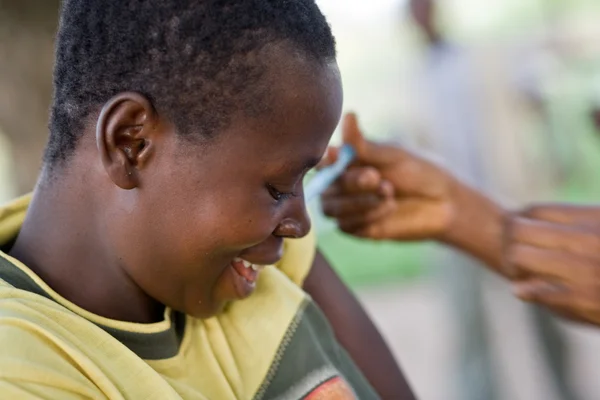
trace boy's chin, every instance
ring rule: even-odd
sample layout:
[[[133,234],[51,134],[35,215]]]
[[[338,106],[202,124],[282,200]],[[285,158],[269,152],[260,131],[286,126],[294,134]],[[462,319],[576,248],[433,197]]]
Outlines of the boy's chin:
[[[229,302],[223,301],[219,302],[211,302],[211,304],[204,304],[200,303],[194,307],[190,307],[187,309],[181,311],[190,316],[194,318],[201,319],[206,319],[211,318],[224,312]]]
[[[213,317],[224,312],[232,302],[242,300],[252,295],[256,288],[256,282],[250,282],[236,272],[233,268],[229,267],[224,272],[217,281],[211,296],[206,299],[203,299],[194,304],[186,304],[186,309],[181,311],[193,317],[201,319],[205,319]]]

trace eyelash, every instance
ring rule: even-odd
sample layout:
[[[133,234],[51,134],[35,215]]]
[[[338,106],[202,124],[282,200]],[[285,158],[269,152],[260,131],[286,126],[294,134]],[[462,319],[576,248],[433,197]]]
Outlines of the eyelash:
[[[276,189],[276,188],[269,184],[267,184],[267,187],[270,194],[276,201],[283,201],[296,196],[296,194],[292,192],[282,192]]]

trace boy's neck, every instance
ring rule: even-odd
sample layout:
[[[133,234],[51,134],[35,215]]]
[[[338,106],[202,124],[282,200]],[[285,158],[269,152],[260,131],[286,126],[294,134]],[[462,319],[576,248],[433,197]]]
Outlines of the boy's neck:
[[[44,180],[36,189],[25,220],[15,244],[10,251],[10,255],[22,262],[36,273],[42,280],[63,297],[84,309],[101,316],[118,320],[142,323],[151,323],[162,319],[164,307],[149,297],[137,286],[120,266],[117,259],[111,252],[101,222],[102,215],[95,207],[95,199],[90,193],[98,192],[99,188],[92,189],[94,182],[85,182],[85,178],[71,175],[60,179]]]

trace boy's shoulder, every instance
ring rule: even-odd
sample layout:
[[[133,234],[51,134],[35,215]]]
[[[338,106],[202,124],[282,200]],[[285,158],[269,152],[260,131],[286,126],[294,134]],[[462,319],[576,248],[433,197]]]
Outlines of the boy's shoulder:
[[[165,398],[181,398],[179,393],[206,394],[208,398],[220,398],[232,390],[238,393],[259,391],[264,383],[264,377],[273,367],[273,361],[284,354],[282,350],[299,340],[308,346],[314,338],[301,333],[306,308],[310,300],[297,284],[289,279],[283,271],[272,266],[263,271],[256,293],[245,301],[233,302],[222,315],[206,320],[197,320],[187,316],[181,343],[177,352],[164,359],[146,359],[113,334],[33,288],[26,288],[27,273],[9,264],[6,256],[0,253],[0,392],[14,394],[11,398],[22,398],[18,391],[23,390],[33,399],[37,393],[53,393],[52,398],[121,398],[123,393],[129,394],[124,398],[150,398],[152,393],[140,393],[151,389]],[[171,375],[173,370],[179,370],[185,366],[186,372],[182,375],[210,377],[211,382],[199,378],[194,385],[186,384],[187,379],[179,380]],[[230,354],[239,361],[230,365],[226,361],[219,369],[211,368],[210,353],[225,359]],[[240,376],[239,386],[218,384],[225,375]],[[284,381],[290,383],[297,377],[284,369]],[[144,388],[134,382],[154,382]]]
[[[123,398],[123,393],[133,394],[135,398],[149,398],[156,392],[164,393],[164,399],[180,399],[170,386],[146,363],[103,329],[51,299],[39,294],[15,287],[6,281],[5,276],[0,279],[0,392],[7,398],[53,398],[68,399],[95,398]],[[131,379],[132,375],[154,384],[144,386]],[[5,260],[0,256],[0,269]]]
[[[188,317],[175,355],[154,361],[135,351],[138,346],[152,347],[146,339],[142,340],[133,330],[125,332],[136,346],[129,346],[123,338],[99,325],[95,319],[86,318],[86,310],[80,310],[55,293],[32,271],[0,250],[0,393],[16,393],[9,398],[23,398],[17,391],[22,390],[35,399],[35,393],[52,393],[51,398],[121,398],[123,393],[135,394],[132,398],[151,398],[153,393],[161,393],[162,398],[180,398],[168,381],[180,386],[176,379],[166,380],[160,377],[169,377],[176,365],[190,367],[185,375],[214,376],[212,382],[198,382],[190,388],[178,388],[176,392],[217,393],[217,397],[233,388],[214,384],[221,381],[218,369],[208,374],[207,367],[212,365],[206,354],[233,355],[236,360],[248,360],[231,364],[230,375],[244,377],[238,392],[261,390],[265,376],[274,367],[273,363],[290,344],[304,342],[303,346],[310,345],[315,338],[298,328],[308,322],[306,311],[312,303],[301,287],[312,266],[316,249],[315,237],[312,232],[305,238],[284,240],[284,256],[277,265],[268,267],[261,273],[256,292],[248,300],[232,303],[223,315],[207,320],[198,320]],[[29,201],[26,197],[0,209],[0,243],[8,243],[18,232]],[[284,382],[293,382],[298,376],[284,371]],[[141,378],[154,384],[141,387],[135,384]]]
[[[5,395],[11,394],[10,398],[33,398],[40,393],[53,398],[69,399],[84,396],[97,397],[100,393],[90,379],[87,379],[80,368],[84,361],[81,350],[77,349],[77,344],[70,342],[69,337],[75,336],[70,330],[77,327],[78,321],[59,306],[39,295],[14,287],[5,280],[0,280],[0,391]],[[0,257],[0,269],[4,261]]]
[[[29,194],[13,200],[5,204],[0,204],[0,246],[2,246],[8,242],[17,235],[24,221],[28,207],[31,201],[32,194]]]

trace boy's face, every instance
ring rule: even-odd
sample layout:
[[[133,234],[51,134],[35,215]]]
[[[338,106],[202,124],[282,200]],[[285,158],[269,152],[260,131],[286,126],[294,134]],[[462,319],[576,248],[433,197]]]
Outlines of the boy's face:
[[[307,68],[279,68],[269,73],[271,80],[271,109],[257,118],[237,116],[228,127],[205,145],[193,145],[177,136],[169,123],[159,124],[152,145],[154,149],[146,164],[139,170],[140,184],[133,190],[115,189],[108,225],[111,248],[115,249],[119,264],[142,291],[159,302],[198,317],[208,317],[220,311],[226,302],[251,295],[259,272],[245,266],[243,260],[256,266],[274,264],[282,255],[282,242],[285,237],[302,237],[308,233],[310,225],[303,196],[302,179],[307,170],[314,166],[322,156],[340,117],[342,100],[341,84],[337,65],[317,66],[311,65]]]

